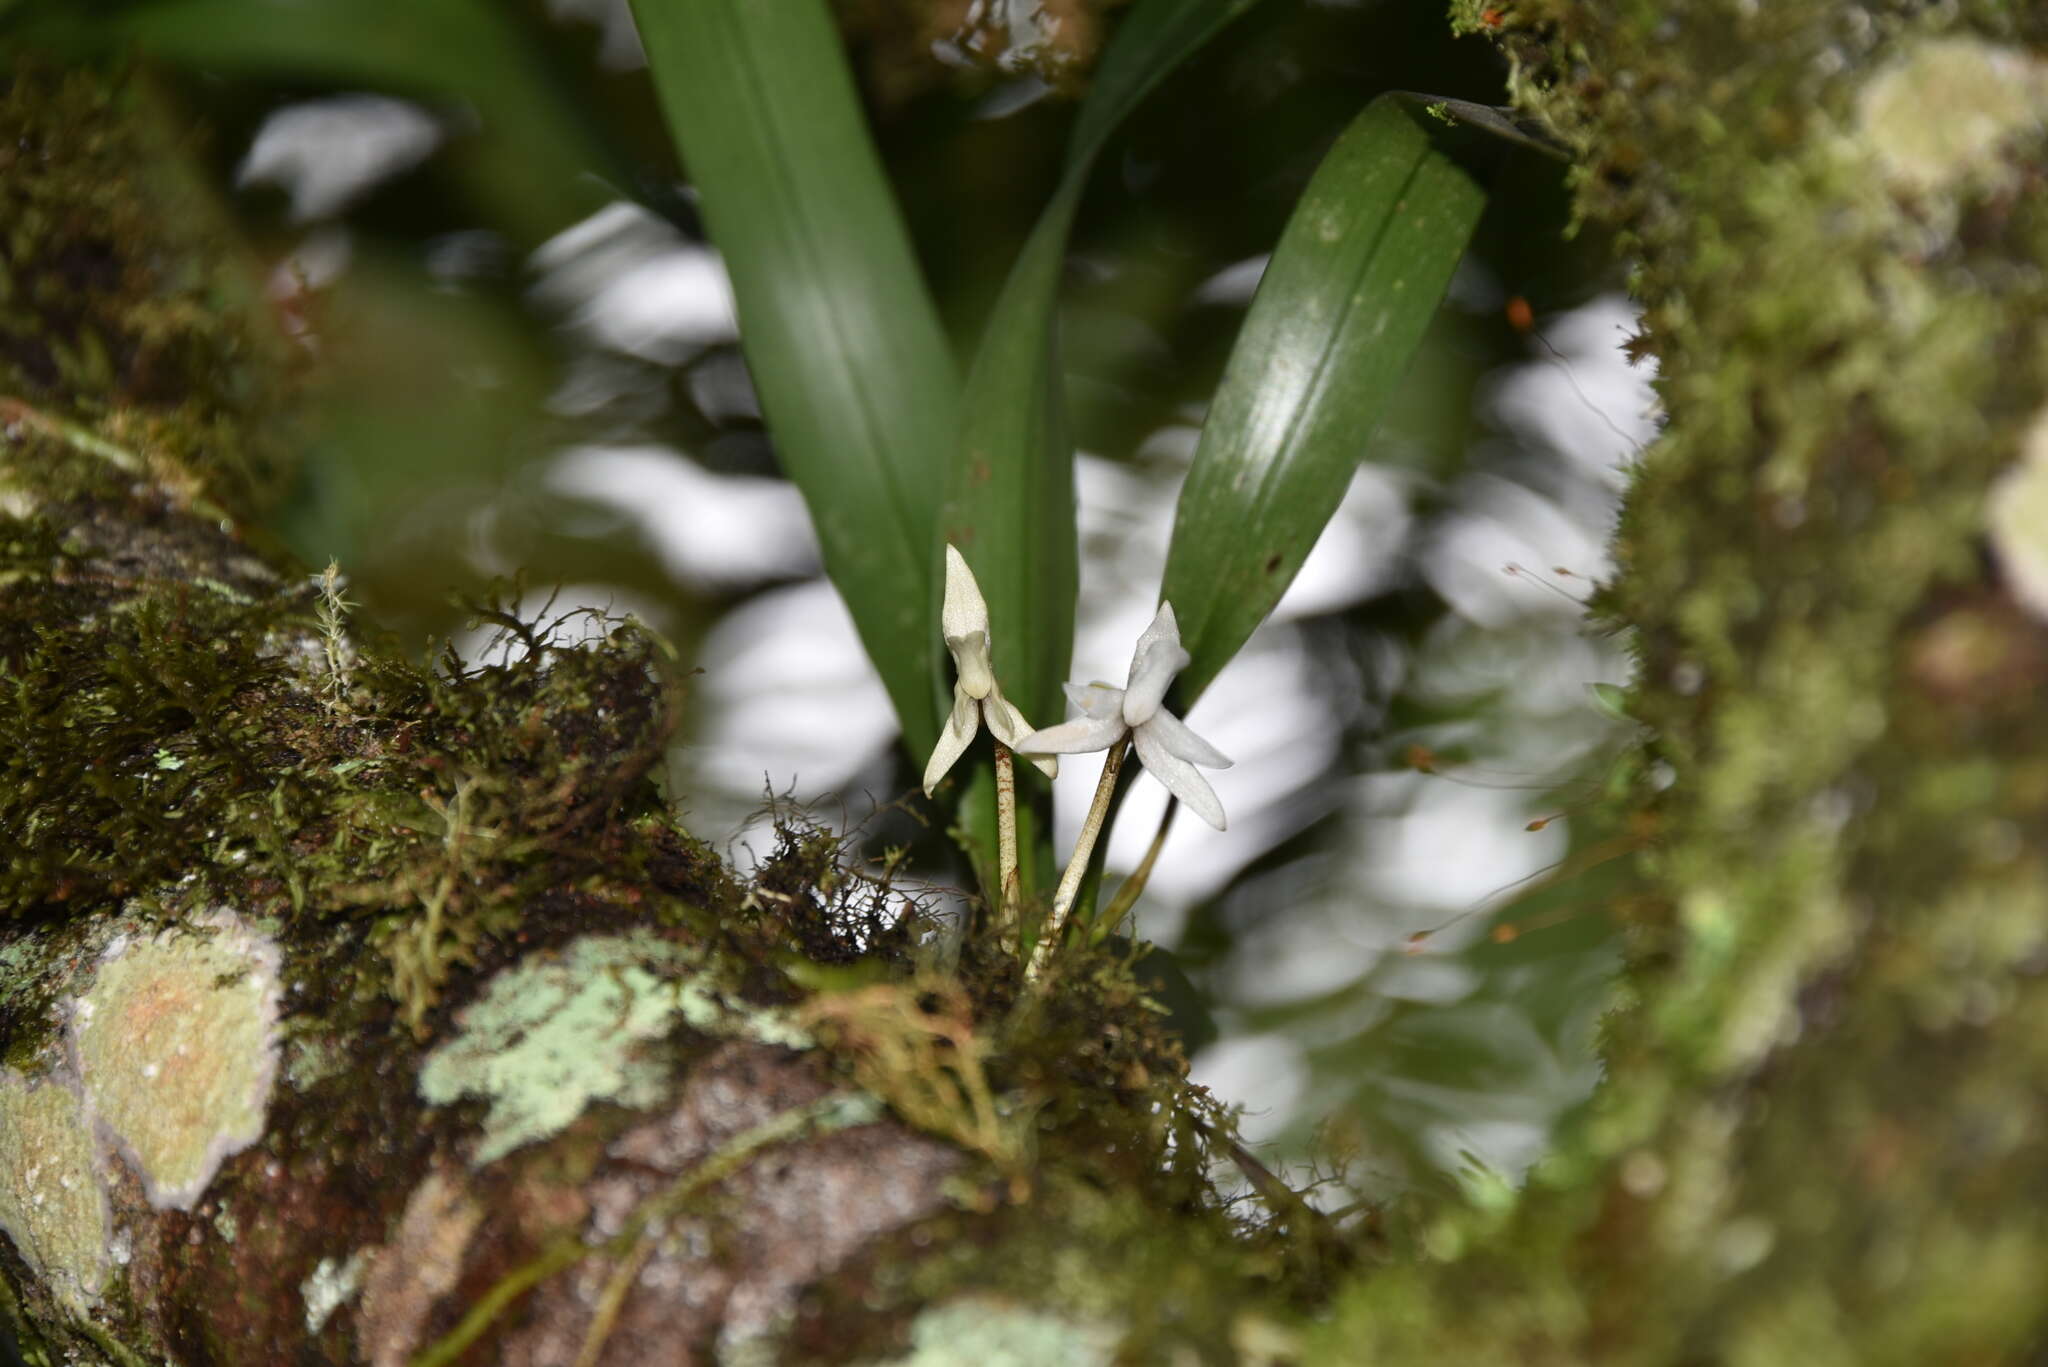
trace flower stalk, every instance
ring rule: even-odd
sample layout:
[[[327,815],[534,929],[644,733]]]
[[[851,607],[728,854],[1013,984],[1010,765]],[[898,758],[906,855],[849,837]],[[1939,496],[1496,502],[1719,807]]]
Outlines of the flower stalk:
[[[1004,935],[1021,922],[1014,750],[1033,729],[1016,706],[1004,697],[993,666],[990,622],[986,604],[970,567],[957,549],[948,544],[941,630],[956,671],[953,706],[923,775],[923,789],[928,798],[982,728],[989,730],[994,745],[997,783],[998,867],[994,898],[996,919]],[[1057,775],[1057,759],[1043,755],[1030,758],[1049,778]]]
[[[1014,752],[998,740],[994,745],[998,826],[998,928],[1005,938],[1017,930],[1021,921],[1019,905],[1020,895],[1017,834]]]
[[[1058,886],[1051,909],[1043,924],[1027,970],[1027,981],[1037,981],[1042,978],[1066,930],[1072,908],[1106,819],[1123,761],[1129,747],[1127,742],[1120,740],[1108,748],[1101,777],[1068,865]]]

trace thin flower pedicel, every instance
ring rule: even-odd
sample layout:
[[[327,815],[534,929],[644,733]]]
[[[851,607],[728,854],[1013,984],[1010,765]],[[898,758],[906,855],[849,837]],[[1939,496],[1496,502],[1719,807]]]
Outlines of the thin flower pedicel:
[[[1194,766],[1225,768],[1233,762],[1166,710],[1162,702],[1174,676],[1189,663],[1170,603],[1162,603],[1153,621],[1140,636],[1124,688],[1098,683],[1064,686],[1069,698],[1081,711],[1081,716],[1022,738],[1016,747],[1026,754],[1106,752],[1103,774],[1026,973],[1031,979],[1041,978],[1064,929],[1106,816],[1126,747],[1135,748],[1146,768],[1178,798],[1219,831],[1226,827],[1222,804]]]

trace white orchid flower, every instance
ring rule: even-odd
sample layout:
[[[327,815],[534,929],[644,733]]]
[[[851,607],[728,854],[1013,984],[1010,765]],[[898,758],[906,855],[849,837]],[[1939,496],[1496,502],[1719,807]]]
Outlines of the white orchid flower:
[[[957,761],[984,722],[995,739],[1014,750],[1033,730],[1018,708],[1003,697],[992,667],[988,610],[973,573],[956,547],[946,546],[946,582],[941,624],[943,636],[957,671],[953,707],[923,776],[923,789],[927,796]],[[1057,775],[1057,759],[1041,758],[1032,760],[1049,778]]]
[[[1171,604],[1162,603],[1152,623],[1140,637],[1124,688],[1098,683],[1065,685],[1065,692],[1083,715],[1024,737],[1012,747],[1026,754],[1069,754],[1108,749],[1128,734],[1142,763],[1171,793],[1218,830],[1226,829],[1226,817],[1218,797],[1195,767],[1228,768],[1233,762],[1163,707],[1163,698],[1174,677],[1192,659],[1182,646]]]

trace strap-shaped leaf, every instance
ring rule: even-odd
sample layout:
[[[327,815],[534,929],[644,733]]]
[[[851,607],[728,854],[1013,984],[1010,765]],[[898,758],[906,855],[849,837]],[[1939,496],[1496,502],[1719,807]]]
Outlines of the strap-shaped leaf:
[[[932,690],[938,642],[934,556],[939,512],[958,429],[959,378],[868,131],[837,34],[824,0],[633,0],[661,102],[711,233],[731,272],[746,354],[783,466],[809,503],[828,568],[891,695],[911,751],[921,760],[937,739],[937,714]]]
[[[1067,425],[1056,336],[1056,311],[1064,257],[1073,218],[1095,158],[1123,118],[1163,79],[1224,26],[1253,7],[1257,0],[1142,0],[1117,29],[1076,121],[1061,182],[1020,255],[989,320],[967,382],[961,442],[944,521],[945,537],[960,547],[974,566],[999,637],[998,667],[1007,693],[1036,725],[1051,725],[1065,713],[1059,686],[1070,664],[1077,571],[1072,442]]]
[[[1213,403],[1179,501],[1162,593],[1174,606],[1192,662],[1178,678],[1183,699],[1190,704],[1277,603],[1341,499],[1385,405],[1421,341],[1484,206],[1484,191],[1436,144],[1423,113],[1402,96],[1381,96],[1352,123],[1319,167],[1272,255]]]

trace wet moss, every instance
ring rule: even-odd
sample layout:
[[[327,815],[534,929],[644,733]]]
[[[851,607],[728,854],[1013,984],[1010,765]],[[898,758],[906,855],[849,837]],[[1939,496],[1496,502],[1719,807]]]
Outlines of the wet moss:
[[[2048,1165],[2048,1118],[2039,1096],[2043,870],[2017,834],[2048,819],[2038,775],[2048,727],[2037,705],[2044,676],[2040,626],[2012,608],[1984,551],[1984,493],[2017,456],[2048,376],[2042,104],[2014,105],[2048,33],[2039,7],[1787,4],[1694,8],[1458,5],[1469,27],[1499,33],[1518,62],[1517,92],[1577,141],[1580,213],[1617,230],[1646,313],[1637,349],[1658,359],[1667,429],[1633,471],[1601,615],[1634,638],[1640,671],[1629,702],[1673,780],[1633,795],[1659,833],[1638,858],[1651,894],[1629,909],[1630,970],[1604,1038],[1609,1077],[1598,1107],[1512,1219],[1446,1211],[1425,1233],[1422,1263],[1381,1271],[1349,1290],[1314,1355],[1329,1362],[2018,1361],[2039,1341],[2048,1246],[2030,1199]],[[1896,125],[1901,80],[1949,71],[1958,53],[2013,81],[1975,91],[2002,110],[1992,137],[1974,100],[1915,104],[1911,140]],[[1939,175],[1906,146],[1945,148]],[[1969,1317],[1953,1313],[1958,1287],[1975,1280]]]
[[[249,321],[258,306],[253,272],[219,244],[230,236],[169,131],[176,126],[143,78],[110,80],[100,71],[54,68],[15,58],[0,77],[0,220],[8,224],[0,264],[0,395],[98,431],[110,444],[134,452],[144,469],[183,499],[205,496],[243,517],[279,494],[285,470],[278,431],[249,419],[278,413],[285,352]]]

